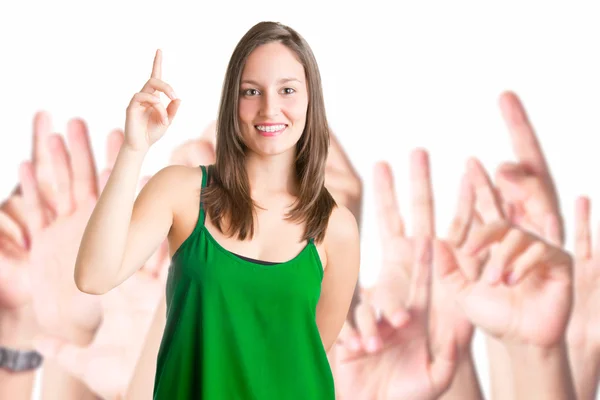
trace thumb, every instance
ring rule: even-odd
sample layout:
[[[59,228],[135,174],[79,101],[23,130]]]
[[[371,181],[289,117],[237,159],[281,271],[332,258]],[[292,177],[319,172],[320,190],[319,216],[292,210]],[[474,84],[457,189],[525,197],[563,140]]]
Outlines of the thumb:
[[[439,394],[443,393],[449,386],[455,373],[457,365],[457,352],[455,339],[454,335],[447,335],[447,338],[438,352],[434,355],[434,359],[430,367],[430,378],[436,392]]]
[[[47,359],[53,360],[66,370],[67,372],[76,377],[81,379],[85,371],[86,355],[86,349],[72,344],[66,341],[56,338],[48,336],[37,336],[34,341],[34,348]]]

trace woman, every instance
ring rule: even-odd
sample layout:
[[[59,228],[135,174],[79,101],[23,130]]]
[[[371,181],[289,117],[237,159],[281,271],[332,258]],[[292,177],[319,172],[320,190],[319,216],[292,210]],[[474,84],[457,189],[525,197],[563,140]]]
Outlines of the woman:
[[[157,173],[134,200],[135,188],[144,158],[150,146],[163,136],[181,103],[170,86],[161,80],[161,52],[157,52],[151,78],[127,108],[125,139],[112,173],[90,219],[80,246],[75,272],[76,285],[84,292],[102,294],[118,285],[139,269],[166,237],[173,257],[167,285],[167,321],[158,356],[154,397],[174,399],[200,398],[209,399],[334,399],[333,377],[325,354],[336,340],[347,313],[358,276],[359,244],[357,222],[348,210],[337,205],[324,186],[324,169],[330,139],[317,63],[307,43],[294,30],[277,23],[263,22],[252,27],[235,47],[226,73],[217,124],[216,164],[197,168],[170,165]],[[172,100],[166,108],[160,103],[160,91]]]

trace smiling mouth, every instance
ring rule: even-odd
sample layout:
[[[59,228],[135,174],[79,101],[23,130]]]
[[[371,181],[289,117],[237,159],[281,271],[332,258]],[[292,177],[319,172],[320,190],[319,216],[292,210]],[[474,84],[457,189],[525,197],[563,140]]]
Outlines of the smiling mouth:
[[[266,136],[274,136],[278,135],[284,131],[287,127],[287,125],[285,124],[279,124],[275,125],[255,125],[255,127],[259,132],[261,135]]]

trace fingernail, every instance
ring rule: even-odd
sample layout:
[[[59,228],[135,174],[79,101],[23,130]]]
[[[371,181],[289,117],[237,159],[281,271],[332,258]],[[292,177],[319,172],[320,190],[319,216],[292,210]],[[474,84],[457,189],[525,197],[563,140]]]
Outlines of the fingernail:
[[[497,282],[500,277],[501,273],[500,269],[495,267],[491,267],[487,272],[486,278],[487,278],[488,283],[493,284]]]
[[[171,98],[172,100],[176,100],[178,98],[175,92],[173,92],[175,91],[171,92]]]
[[[516,273],[515,272],[511,272],[508,278],[508,283],[509,285],[513,285],[517,283],[518,277]]]
[[[372,337],[368,340],[367,345],[367,350],[370,352],[374,352],[378,350],[379,348],[379,341],[377,337]]]

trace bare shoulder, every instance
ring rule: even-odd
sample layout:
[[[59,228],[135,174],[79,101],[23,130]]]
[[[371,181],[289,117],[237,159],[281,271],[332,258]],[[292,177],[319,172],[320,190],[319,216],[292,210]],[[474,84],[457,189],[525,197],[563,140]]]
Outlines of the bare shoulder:
[[[168,210],[171,216],[182,206],[182,200],[200,193],[202,178],[202,170],[198,166],[197,168],[180,165],[170,165],[161,169],[152,176],[139,193],[134,208],[134,217],[146,217],[162,210]]]
[[[338,204],[333,210],[329,219],[324,241],[326,249],[330,252],[330,250],[335,251],[341,250],[349,246],[359,246],[359,229],[356,219],[349,209]]]
[[[202,179],[202,169],[199,167],[192,167],[181,165],[169,165],[159,170],[159,171],[150,179],[156,181],[157,184],[162,185],[166,185],[171,184],[178,181],[186,181],[191,178],[194,182],[198,177]]]
[[[177,198],[179,194],[201,187],[202,175],[202,170],[198,167],[190,167],[182,165],[170,165],[161,169],[153,175],[145,186],[144,191],[161,197],[166,195]]]

